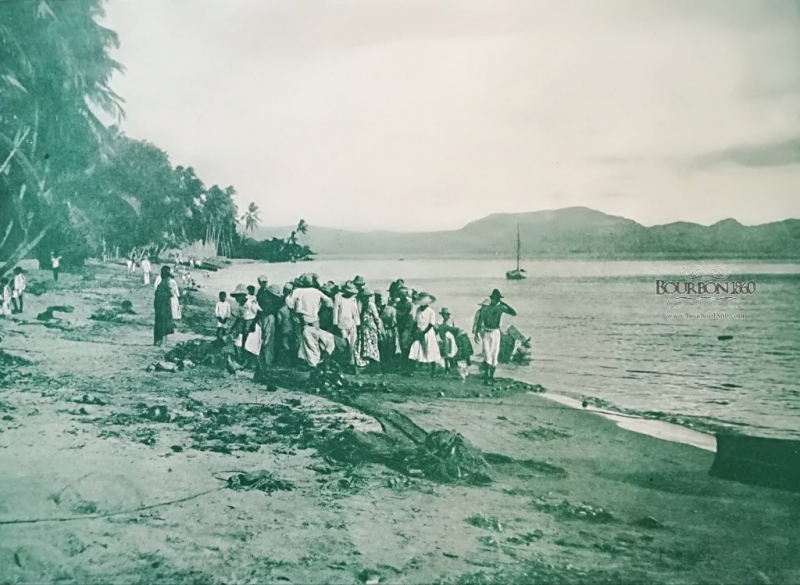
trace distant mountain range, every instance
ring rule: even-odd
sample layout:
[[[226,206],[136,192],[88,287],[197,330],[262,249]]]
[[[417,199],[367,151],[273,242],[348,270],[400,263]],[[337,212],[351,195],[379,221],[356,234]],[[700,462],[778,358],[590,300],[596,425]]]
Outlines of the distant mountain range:
[[[514,257],[517,226],[520,230],[523,260],[574,258],[599,259],[651,259],[658,258],[697,259],[748,258],[755,259],[800,260],[800,219],[792,219],[755,226],[745,226],[732,219],[726,219],[710,226],[682,222],[646,227],[632,220],[583,207],[572,207],[556,210],[514,214],[494,214],[468,224],[459,230],[415,233],[382,231],[364,232],[347,231],[310,225],[308,234],[300,240],[321,256],[388,256],[400,258],[415,257]],[[288,236],[292,227],[259,227],[253,235],[258,239]]]

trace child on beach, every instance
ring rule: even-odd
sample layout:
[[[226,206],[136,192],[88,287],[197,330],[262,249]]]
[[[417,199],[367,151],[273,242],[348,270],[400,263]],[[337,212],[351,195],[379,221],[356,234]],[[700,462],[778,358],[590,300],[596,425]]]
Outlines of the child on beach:
[[[11,316],[11,302],[12,294],[8,278],[4,278],[0,280],[0,316]]]
[[[14,275],[12,297],[13,309],[15,313],[22,313],[24,308],[23,294],[27,285],[26,279],[23,273],[22,268],[18,266],[14,270]]]
[[[219,300],[216,305],[215,310],[215,316],[217,320],[217,330],[216,334],[217,340],[222,341],[227,331],[227,323],[231,315],[231,308],[227,300],[227,293],[223,291],[219,293]]]
[[[145,255],[142,259],[141,264],[143,275],[143,281],[145,285],[150,285],[150,278],[152,267],[150,262],[148,256]]]

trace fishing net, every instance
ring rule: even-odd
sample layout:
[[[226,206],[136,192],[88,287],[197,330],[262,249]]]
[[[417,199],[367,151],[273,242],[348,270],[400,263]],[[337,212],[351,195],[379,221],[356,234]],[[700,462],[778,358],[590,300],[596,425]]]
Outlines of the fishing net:
[[[440,430],[429,433],[423,446],[418,449],[413,460],[412,465],[421,471],[424,476],[432,480],[447,483],[462,483],[478,485],[485,485],[491,483],[491,468],[484,458],[480,451],[473,446],[459,433],[452,431]]]

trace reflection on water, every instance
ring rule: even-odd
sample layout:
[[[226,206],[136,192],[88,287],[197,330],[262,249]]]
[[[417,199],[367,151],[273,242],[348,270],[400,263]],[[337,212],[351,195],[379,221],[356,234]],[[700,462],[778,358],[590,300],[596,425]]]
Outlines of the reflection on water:
[[[252,283],[258,274],[266,273],[272,282],[282,283],[305,271],[315,271],[324,280],[343,281],[360,273],[377,289],[386,289],[391,281],[401,277],[412,287],[436,295],[438,307],[448,306],[459,326],[469,330],[478,303],[497,287],[519,314],[503,323],[515,325],[533,340],[533,363],[515,373],[520,379],[541,384],[557,394],[594,396],[624,408],[704,417],[757,428],[753,432],[800,436],[800,265],[721,262],[692,262],[691,269],[730,266],[733,280],[753,280],[758,284],[756,293],[747,297],[745,306],[718,308],[708,305],[668,308],[665,297],[655,295],[655,279],[678,279],[688,262],[526,262],[529,278],[515,283],[504,280],[508,261],[454,260],[334,260],[297,264],[243,264],[204,280],[213,290],[229,290],[239,282]],[[689,319],[668,318],[667,313],[742,313],[745,318]]]

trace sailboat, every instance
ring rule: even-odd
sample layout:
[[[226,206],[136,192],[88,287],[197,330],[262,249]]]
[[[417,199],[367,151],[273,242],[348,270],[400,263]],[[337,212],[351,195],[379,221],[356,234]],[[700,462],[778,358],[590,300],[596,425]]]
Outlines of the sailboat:
[[[527,278],[526,270],[520,268],[521,245],[520,241],[520,237],[519,224],[517,226],[516,258],[517,262],[517,266],[515,270],[511,270],[506,272],[506,276],[507,280],[523,280]]]

